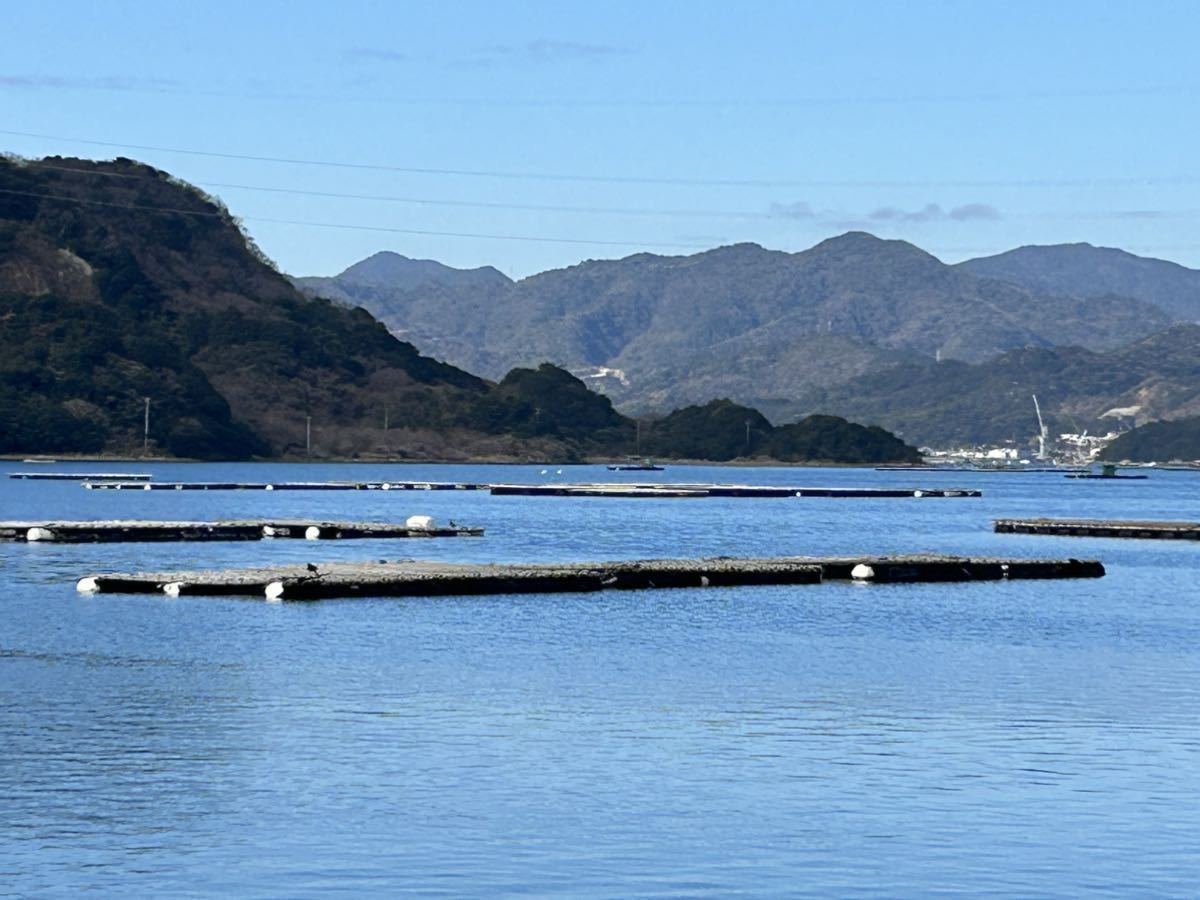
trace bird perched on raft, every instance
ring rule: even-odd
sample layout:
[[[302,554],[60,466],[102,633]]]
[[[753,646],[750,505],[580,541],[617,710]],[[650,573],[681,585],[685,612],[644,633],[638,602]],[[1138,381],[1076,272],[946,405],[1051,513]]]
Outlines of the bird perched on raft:
[[[315,574],[318,573],[318,566],[311,563],[306,563],[306,569],[310,572]]]

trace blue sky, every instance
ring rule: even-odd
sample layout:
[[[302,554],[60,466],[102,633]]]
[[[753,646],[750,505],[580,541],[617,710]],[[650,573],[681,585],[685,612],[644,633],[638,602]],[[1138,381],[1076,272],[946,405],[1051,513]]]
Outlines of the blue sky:
[[[492,265],[517,277],[579,261],[648,251],[678,254],[741,240],[794,251],[851,228],[907,239],[950,262],[1032,243],[1087,241],[1200,266],[1200,115],[1200,3],[999,3],[496,3],[110,2],[9,5],[0,66],[0,148],[23,155],[131,156],[167,170],[220,196],[281,268],[295,274],[331,274],[383,248],[459,266]]]

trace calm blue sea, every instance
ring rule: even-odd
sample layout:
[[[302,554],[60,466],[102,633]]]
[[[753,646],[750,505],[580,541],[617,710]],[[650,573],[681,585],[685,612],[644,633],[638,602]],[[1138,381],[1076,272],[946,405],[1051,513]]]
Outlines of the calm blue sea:
[[[761,483],[982,487],[983,499],[608,500],[499,497],[467,492],[207,493],[85,491],[77,484],[0,480],[0,518],[189,518],[286,516],[381,520],[421,513],[487,527],[483,540],[74,546],[0,544],[0,896],[564,896],[581,897],[872,896],[1194,896],[1200,883],[1200,545],[992,534],[992,517],[1029,515],[1200,519],[1200,475],[1154,471],[1145,482],[1070,481],[1054,474],[980,475],[844,470],[668,468],[663,478]],[[95,571],[351,559],[574,560],[676,555],[835,554],[907,551],[1101,557],[1109,568],[1105,580],[902,586],[850,585],[659,591],[626,594],[368,600],[272,605],[257,600],[77,595],[74,580]],[[120,465],[166,480],[410,479],[516,481],[613,479],[600,468],[362,465]]]

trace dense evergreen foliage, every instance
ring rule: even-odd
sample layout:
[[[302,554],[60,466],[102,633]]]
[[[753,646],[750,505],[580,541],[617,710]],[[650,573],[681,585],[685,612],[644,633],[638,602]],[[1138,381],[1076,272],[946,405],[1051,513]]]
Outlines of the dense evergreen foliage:
[[[588,389],[582,381],[563,369],[545,362],[536,369],[517,368],[509,372],[499,384],[491,399],[491,408],[506,410],[508,427],[527,435],[546,435],[564,438],[585,447],[603,451],[620,446],[633,435],[633,424],[614,410],[609,399]]]
[[[754,456],[772,430],[769,421],[757,410],[737,404],[727,399],[718,399],[701,406],[684,407],[654,422],[643,432],[642,447],[645,452],[659,457],[723,461]]]
[[[822,415],[811,415],[797,423],[774,428],[763,448],[766,454],[772,458],[787,462],[806,461],[833,461],[849,463],[872,464],[903,462],[919,463],[922,458],[919,451],[907,445],[893,434],[877,426],[864,427],[836,416]]]

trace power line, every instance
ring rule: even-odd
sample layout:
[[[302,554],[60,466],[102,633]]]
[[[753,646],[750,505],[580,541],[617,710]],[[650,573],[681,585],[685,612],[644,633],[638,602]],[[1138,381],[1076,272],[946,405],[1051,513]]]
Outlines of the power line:
[[[604,207],[549,204],[532,204],[461,200],[323,191],[221,182],[197,181],[196,186],[328,198],[376,201],[420,205],[528,211],[657,217],[708,218],[722,218],[744,220],[781,220],[789,217],[768,212],[739,212],[724,210],[693,210]],[[49,171],[110,178],[143,178],[143,174],[89,170],[31,160],[22,164]]]
[[[0,129],[0,134],[129,150],[137,150],[212,158],[318,167],[414,174],[544,181],[689,186],[779,188],[792,187],[866,187],[885,188],[908,187],[994,187],[1025,188],[1200,184],[1200,175],[1088,177],[1024,179],[896,180],[813,179],[710,179],[558,173],[547,172],[421,167],[269,156],[103,141],[4,129]]]
[[[886,226],[890,223],[865,214],[857,215],[834,211],[815,211],[802,216],[793,216],[783,212],[761,212],[693,209],[689,210],[584,206],[574,205],[513,203],[325,191],[223,182],[199,181],[193,184],[199,187],[339,199],[347,199],[445,207],[667,218],[724,219],[743,221],[776,222],[798,221],[852,228]],[[1004,219],[1045,219],[1062,218],[1076,220],[1138,219],[1137,215],[1125,211],[1084,210],[1071,212],[1047,212],[1005,213]],[[143,173],[116,172],[57,165],[38,160],[24,160],[20,165],[48,171],[107,178],[138,179],[146,177]],[[1183,208],[1152,213],[1153,218],[1192,218],[1200,215],[1200,209]]]
[[[647,241],[622,241],[544,236],[442,231],[275,218],[256,216],[237,216],[237,220],[312,227],[429,236],[563,244],[632,247],[636,248],[655,247],[678,249],[709,249],[706,244]],[[232,214],[136,204],[127,204],[27,191],[0,188],[2,194],[34,197],[56,201],[148,212],[180,214],[214,218],[233,219]]]

